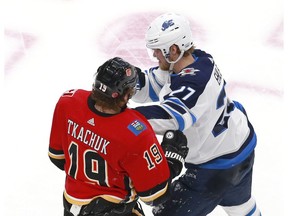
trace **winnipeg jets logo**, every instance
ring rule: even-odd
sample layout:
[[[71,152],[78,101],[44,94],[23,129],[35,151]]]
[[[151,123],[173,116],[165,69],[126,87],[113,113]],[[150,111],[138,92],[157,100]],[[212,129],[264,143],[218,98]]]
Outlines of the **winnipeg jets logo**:
[[[162,26],[161,30],[164,31],[169,28],[169,27],[174,25],[174,24],[173,20],[169,20],[165,21],[162,25]]]
[[[198,73],[200,70],[193,68],[186,68],[182,70],[179,74],[182,76],[190,74],[191,75],[195,75],[197,71]]]

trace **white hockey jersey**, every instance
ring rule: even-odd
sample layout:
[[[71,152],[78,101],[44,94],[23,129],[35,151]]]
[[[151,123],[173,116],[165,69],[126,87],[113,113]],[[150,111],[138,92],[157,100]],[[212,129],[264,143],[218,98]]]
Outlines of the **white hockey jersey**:
[[[136,94],[132,99],[135,103],[158,102],[157,104],[146,104],[135,108],[147,118],[157,134],[163,135],[165,131],[170,129],[181,130],[187,136],[189,151],[185,161],[186,165],[193,164],[204,168],[219,169],[225,169],[235,165],[243,161],[254,149],[256,145],[256,135],[252,126],[249,121],[244,108],[239,102],[233,101],[228,98],[225,91],[225,82],[211,55],[201,50],[195,50],[193,54],[195,62],[185,68],[178,74],[170,74],[166,71],[161,71],[157,66],[145,72],[145,85]]]

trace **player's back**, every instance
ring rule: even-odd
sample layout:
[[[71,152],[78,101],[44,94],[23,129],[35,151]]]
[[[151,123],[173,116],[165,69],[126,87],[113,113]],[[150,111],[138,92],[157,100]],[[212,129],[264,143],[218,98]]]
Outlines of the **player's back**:
[[[134,185],[137,190],[144,191],[151,188],[151,184],[159,184],[165,181],[169,176],[169,171],[166,163],[158,166],[165,171],[159,178],[155,177],[155,171],[147,169],[147,163],[143,158],[143,152],[150,149],[153,145],[158,144],[157,138],[153,132],[151,127],[142,115],[135,111],[127,108],[120,113],[115,115],[99,113],[94,106],[95,103],[90,96],[91,91],[77,90],[71,90],[62,96],[59,101],[56,108],[59,123],[62,124],[54,134],[63,134],[61,138],[65,146],[63,146],[66,161],[65,170],[68,175],[66,180],[65,191],[64,195],[69,202],[73,203],[84,204],[90,202],[91,198],[105,195],[105,199],[114,202],[119,202],[126,199],[126,201],[135,197]],[[149,175],[154,181],[143,183],[143,175],[149,179]],[[161,154],[163,153],[160,148]]]

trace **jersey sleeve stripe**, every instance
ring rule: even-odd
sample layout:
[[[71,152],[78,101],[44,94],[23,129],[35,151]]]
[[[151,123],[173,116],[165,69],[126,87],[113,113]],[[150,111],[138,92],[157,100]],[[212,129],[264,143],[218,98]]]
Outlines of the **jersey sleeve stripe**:
[[[89,204],[92,200],[97,198],[100,197],[101,197],[106,200],[113,203],[120,203],[124,200],[120,198],[115,196],[109,195],[102,195],[96,196],[92,198],[86,199],[82,199],[76,198],[72,196],[69,195],[66,191],[65,189],[64,193],[65,199],[70,203],[77,205],[85,205]]]
[[[49,157],[53,158],[54,159],[65,159],[65,158],[64,154],[58,155],[54,154],[50,152],[48,152]]]
[[[165,100],[163,104],[162,105],[165,110],[173,117],[174,117],[176,121],[177,121],[179,126],[179,130],[183,130],[182,131],[187,128],[192,126],[196,121],[196,116],[195,116],[190,112],[188,108],[186,109],[184,109],[185,105],[182,101],[176,98],[170,98],[166,100]]]
[[[152,202],[164,194],[165,194],[168,188],[168,183],[166,183],[165,187],[160,190],[159,190],[155,193],[151,195],[147,196],[140,196],[142,195],[138,193],[139,196],[142,201],[146,203]]]
[[[49,157],[56,159],[63,159],[65,158],[63,150],[56,150],[50,147],[49,146],[49,151],[48,153]]]
[[[148,76],[149,90],[149,96],[151,100],[155,102],[160,100],[158,96],[163,86],[157,80],[157,78],[154,72],[154,70],[158,71],[157,70],[158,67],[154,68],[152,68],[148,71],[147,69],[145,72]]]

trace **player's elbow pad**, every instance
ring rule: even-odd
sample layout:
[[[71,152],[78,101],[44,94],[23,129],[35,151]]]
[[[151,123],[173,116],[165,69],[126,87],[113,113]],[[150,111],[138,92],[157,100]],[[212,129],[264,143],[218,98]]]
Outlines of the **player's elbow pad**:
[[[66,159],[57,159],[50,157],[49,157],[52,163],[59,168],[59,169],[64,170],[65,160]]]

